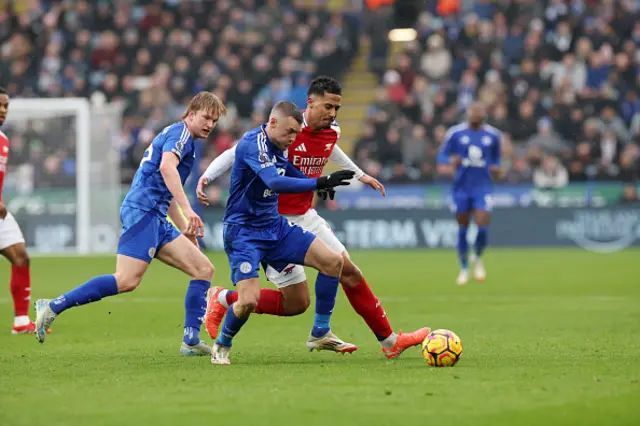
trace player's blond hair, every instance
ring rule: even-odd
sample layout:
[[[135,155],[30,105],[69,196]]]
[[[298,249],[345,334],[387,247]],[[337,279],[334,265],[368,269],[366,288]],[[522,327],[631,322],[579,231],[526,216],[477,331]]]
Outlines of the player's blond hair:
[[[204,110],[216,117],[226,115],[227,110],[221,99],[216,95],[207,91],[202,91],[193,97],[189,102],[182,116],[182,120],[186,118],[190,112],[196,112]]]

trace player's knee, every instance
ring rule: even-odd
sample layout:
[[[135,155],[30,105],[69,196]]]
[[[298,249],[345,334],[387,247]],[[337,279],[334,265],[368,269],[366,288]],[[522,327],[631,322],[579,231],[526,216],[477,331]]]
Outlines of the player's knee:
[[[130,292],[136,289],[139,285],[142,279],[142,275],[127,275],[120,273],[116,273],[114,276],[116,280],[118,291],[118,293],[125,293]]]
[[[193,278],[197,280],[201,280],[210,281],[212,280],[215,273],[215,269],[212,263],[207,259],[204,260],[197,265],[195,269]]]
[[[30,259],[28,254],[25,250],[21,250],[16,253],[16,254],[12,260],[12,264],[16,266],[22,267],[26,267],[30,266]]]
[[[308,293],[306,295],[295,298],[284,298],[284,314],[287,316],[294,316],[302,314],[309,308],[310,304],[310,297]]]
[[[310,304],[310,298],[307,294],[307,296],[308,297],[297,300],[295,306],[294,304],[294,309],[292,315],[299,315],[305,312],[309,308]]]
[[[336,253],[332,253],[330,257],[329,255],[324,263],[324,271],[320,271],[323,273],[330,276],[341,276],[344,265],[344,260],[342,255]]]
[[[481,211],[475,214],[475,221],[478,226],[488,226],[490,222],[490,214],[485,211]]]
[[[356,265],[349,261],[346,261],[343,267],[340,282],[348,287],[353,287],[362,282],[363,276],[360,270]]]
[[[259,297],[255,297],[254,295],[245,295],[245,297],[240,297],[235,304],[234,311],[239,318],[244,318],[250,315],[250,313],[254,312],[258,305]]]

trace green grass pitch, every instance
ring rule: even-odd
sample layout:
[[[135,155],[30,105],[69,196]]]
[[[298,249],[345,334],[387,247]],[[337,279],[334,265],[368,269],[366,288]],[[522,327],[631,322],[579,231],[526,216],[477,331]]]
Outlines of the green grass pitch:
[[[0,426],[41,425],[176,425],[196,423],[234,425],[492,425],[639,425],[640,417],[640,250],[604,255],[575,250],[489,250],[485,261],[489,275],[487,283],[456,287],[457,262],[454,251],[352,252],[352,256],[381,300],[395,329],[411,330],[418,327],[449,328],[460,336],[465,350],[457,367],[446,369],[427,368],[417,348],[390,362],[383,357],[376,341],[340,292],[332,324],[335,333],[361,347],[354,355],[308,352],[304,344],[312,324],[313,310],[293,319],[253,315],[236,339],[230,366],[212,366],[207,358],[180,358],[178,351],[182,335],[183,297],[187,281],[179,271],[154,263],[138,291],[68,311],[57,320],[44,346],[32,336],[10,336],[12,308],[7,284],[0,298],[0,313],[5,329],[0,335]],[[98,258],[35,258],[32,263],[34,298],[56,296],[95,275],[113,272],[114,257]],[[209,255],[217,268],[215,283],[229,286],[229,271],[223,253]],[[8,264],[0,268],[0,282],[9,282]]]

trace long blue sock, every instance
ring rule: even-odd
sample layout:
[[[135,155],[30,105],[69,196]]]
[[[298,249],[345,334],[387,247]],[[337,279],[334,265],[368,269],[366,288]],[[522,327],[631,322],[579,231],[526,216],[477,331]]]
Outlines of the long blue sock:
[[[185,298],[185,317],[183,341],[188,345],[193,346],[199,343],[200,339],[199,335],[201,326],[206,312],[206,293],[210,286],[210,282],[203,280],[192,280],[189,284]]]
[[[236,316],[233,310],[233,304],[231,304],[228,309],[220,332],[216,340],[216,344],[227,346],[232,346],[232,340],[236,334],[240,331],[241,327],[248,321],[249,315],[245,318],[241,319]]]
[[[330,331],[330,318],[335,305],[339,282],[339,277],[331,277],[321,273],[318,273],[315,285],[316,299],[316,306],[313,329],[311,333],[313,337],[321,337]]]
[[[488,227],[484,226],[479,226],[478,231],[475,243],[475,252],[478,258],[482,255],[484,250],[487,246],[488,242]]]
[[[86,304],[98,301],[105,297],[112,296],[118,293],[117,283],[114,275],[104,275],[95,277],[78,287],[50,301],[50,307],[54,313],[59,314],[72,307]]]
[[[459,259],[460,263],[462,269],[468,269],[468,249],[467,232],[468,228],[466,227],[459,226],[458,232],[457,249]]]

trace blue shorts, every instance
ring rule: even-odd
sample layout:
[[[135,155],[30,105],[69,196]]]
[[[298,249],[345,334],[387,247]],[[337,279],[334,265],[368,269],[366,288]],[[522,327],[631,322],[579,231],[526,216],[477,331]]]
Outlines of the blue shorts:
[[[122,207],[120,213],[122,224],[122,233],[118,245],[117,254],[119,254],[142,260],[149,264],[161,247],[177,238],[181,235],[180,231],[165,218],[159,217],[156,213],[143,211],[135,208],[127,207]]]
[[[300,227],[291,223],[281,216],[279,222],[268,228],[258,229],[243,225],[225,223],[223,233],[224,249],[228,257],[231,270],[231,279],[234,285],[243,280],[258,277],[258,270],[263,262],[280,272],[290,264],[303,265],[306,254],[312,242],[316,238],[314,234],[304,230]]]
[[[484,191],[473,192],[463,191],[454,191],[452,196],[454,208],[456,214],[465,213],[474,210],[481,210],[490,212],[492,209],[492,201],[490,192]]]

